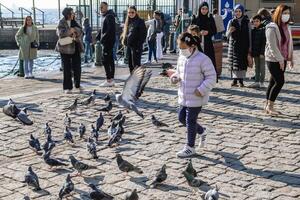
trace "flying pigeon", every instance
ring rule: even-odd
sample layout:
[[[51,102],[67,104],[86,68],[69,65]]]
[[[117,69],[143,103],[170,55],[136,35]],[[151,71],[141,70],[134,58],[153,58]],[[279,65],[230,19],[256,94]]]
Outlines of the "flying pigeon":
[[[39,151],[41,151],[41,148],[39,140],[36,138],[31,134],[30,136],[29,145],[31,148],[31,149],[37,153]]]
[[[94,166],[90,166],[76,159],[74,156],[70,155],[69,158],[71,162],[72,165],[77,172],[78,172],[77,175],[82,176],[82,172],[86,170],[92,169],[96,169],[96,167]]]
[[[99,135],[99,131],[96,130],[94,126],[95,125],[91,125],[91,133],[90,137],[93,138],[95,138],[96,142],[98,142]]]
[[[78,105],[78,98],[76,98],[73,103],[69,106],[63,109],[64,110],[75,111],[77,109]]]
[[[44,134],[47,135],[51,135],[52,131],[52,129],[50,127],[48,122],[45,123]]]
[[[120,154],[116,154],[118,167],[121,171],[128,173],[129,172],[134,171],[140,174],[144,173],[143,172],[141,169],[133,165],[127,161],[123,159],[121,155]]]
[[[209,190],[205,195],[204,200],[218,200],[219,198],[219,193],[218,191],[219,189],[217,185],[215,188]]]
[[[25,181],[23,182],[28,183],[26,184],[30,187],[33,187],[35,191],[41,190],[39,183],[39,180],[37,174],[34,172],[33,171],[31,165],[30,167],[29,165],[28,170],[25,175]]]
[[[151,184],[150,184],[152,188],[154,188],[158,185],[156,184],[159,184],[166,180],[167,179],[166,166],[165,164],[164,164],[161,169],[157,172],[155,178]]]
[[[102,99],[106,102],[107,102],[111,100],[110,95],[108,94]]]
[[[126,193],[125,200],[138,200],[139,198],[138,194],[137,193],[137,189],[134,189],[131,193],[127,194]]]
[[[93,200],[110,200],[114,199],[111,195],[107,194],[100,189],[99,189],[93,184],[89,184],[89,187],[93,190],[90,193],[90,198]]]
[[[130,76],[127,80],[123,88],[123,90],[121,94],[116,94],[116,101],[127,109],[132,110],[138,115],[142,118],[144,118],[144,116],[138,109],[135,104],[135,103],[139,98],[142,94],[146,85],[150,79],[152,75],[152,71],[148,70],[143,66],[134,69],[134,70]]]
[[[74,183],[72,182],[70,174],[68,174],[65,181],[64,185],[62,187],[59,192],[59,199],[64,199],[62,198],[68,195],[74,190]]]
[[[85,134],[86,130],[86,128],[84,124],[80,123],[80,125],[78,129],[79,134],[81,139],[82,139],[84,134]]]
[[[54,158],[50,158],[51,151],[47,151],[49,152],[44,152],[43,157],[44,160],[47,165],[49,165],[50,168],[55,167],[62,166],[66,166],[68,165]]]
[[[96,90],[94,89],[92,93],[88,98],[84,99],[81,103],[83,105],[87,105],[92,104],[92,106],[95,102],[96,96],[95,97],[96,93]]]
[[[153,114],[151,117],[152,124],[156,126],[157,127],[165,127],[163,126],[168,127],[169,127],[167,124],[162,122],[157,119],[156,118]]]
[[[200,187],[200,185],[204,182],[198,179],[194,179],[196,178],[191,174],[187,173],[189,172],[184,171],[183,174],[186,179],[188,183],[191,187]]]
[[[185,169],[186,172],[194,176],[195,177],[197,177],[197,172],[193,167],[192,163],[192,159],[189,159],[189,161]]]
[[[98,159],[96,147],[96,145],[93,139],[89,138],[88,139],[87,146],[87,150],[92,157],[94,159]]]
[[[67,126],[65,127],[64,136],[64,140],[66,140],[66,142],[70,143],[74,143],[73,136],[71,132]]]
[[[100,112],[99,116],[96,121],[96,129],[98,132],[103,125],[104,123],[104,118],[102,114],[102,112]]]
[[[112,110],[113,104],[112,106],[112,101],[110,101],[112,100],[108,101],[107,105],[104,106],[99,109],[98,111],[108,112],[108,113]]]
[[[72,126],[71,125],[71,119],[66,112],[64,120],[64,125],[68,127]]]

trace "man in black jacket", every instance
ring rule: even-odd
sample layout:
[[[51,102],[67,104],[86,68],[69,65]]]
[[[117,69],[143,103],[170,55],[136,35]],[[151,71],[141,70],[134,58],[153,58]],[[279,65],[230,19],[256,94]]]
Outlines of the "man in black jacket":
[[[114,86],[114,80],[115,68],[113,56],[113,49],[115,41],[115,36],[116,32],[115,27],[115,15],[113,11],[112,10],[108,10],[108,4],[105,2],[101,2],[100,7],[102,18],[101,30],[99,32],[97,36],[97,40],[100,40],[100,42],[103,47],[103,64],[105,69],[106,75],[106,79],[108,79],[99,85],[102,87],[110,87]]]

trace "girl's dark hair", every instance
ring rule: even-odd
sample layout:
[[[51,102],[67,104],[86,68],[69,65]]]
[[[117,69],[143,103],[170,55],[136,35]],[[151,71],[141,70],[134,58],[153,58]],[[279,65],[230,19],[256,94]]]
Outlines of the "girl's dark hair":
[[[178,38],[178,41],[186,43],[188,47],[189,46],[190,47],[195,46],[197,47],[198,46],[198,42],[199,42],[197,38],[191,34],[187,32],[183,32],[185,33],[180,34]]]
[[[64,17],[66,21],[68,19],[68,15],[69,16],[72,14],[73,8],[69,7],[67,7],[63,9],[62,14]]]
[[[23,30],[26,35],[27,32],[27,18],[31,18],[32,24],[33,25],[34,24],[31,16],[26,16],[24,20],[23,28],[24,26]]]
[[[129,4],[128,9],[132,9],[136,11],[137,11],[137,10],[136,6],[132,5],[130,5]]]

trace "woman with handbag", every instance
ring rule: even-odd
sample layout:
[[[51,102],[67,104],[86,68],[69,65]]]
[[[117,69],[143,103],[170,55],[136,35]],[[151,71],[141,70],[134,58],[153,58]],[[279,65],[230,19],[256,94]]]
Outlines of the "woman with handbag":
[[[67,7],[62,11],[63,17],[60,21],[57,28],[57,34],[59,38],[55,50],[61,53],[61,57],[63,69],[63,88],[65,93],[68,94],[72,93],[73,86],[72,77],[72,70],[74,75],[74,83],[76,90],[76,94],[81,92],[80,82],[81,78],[81,58],[80,54],[82,53],[84,49],[82,41],[82,36],[83,32],[81,26],[75,21],[73,9]]]
[[[33,67],[34,63],[33,60],[37,58],[37,51],[39,44],[39,33],[37,28],[33,23],[31,16],[27,16],[25,19],[24,24],[18,31],[15,36],[15,39],[20,49],[19,54],[19,59],[24,61],[23,69],[24,68],[25,79],[29,79],[34,78],[33,74]]]

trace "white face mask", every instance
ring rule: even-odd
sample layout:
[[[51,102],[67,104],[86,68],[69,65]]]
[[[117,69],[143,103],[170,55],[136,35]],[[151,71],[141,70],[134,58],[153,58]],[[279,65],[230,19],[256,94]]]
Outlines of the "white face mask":
[[[284,23],[288,22],[290,18],[290,14],[283,14],[282,17],[282,22]]]
[[[180,55],[182,55],[186,57],[186,58],[190,57],[192,53],[191,53],[189,49],[180,49],[179,51]]]

